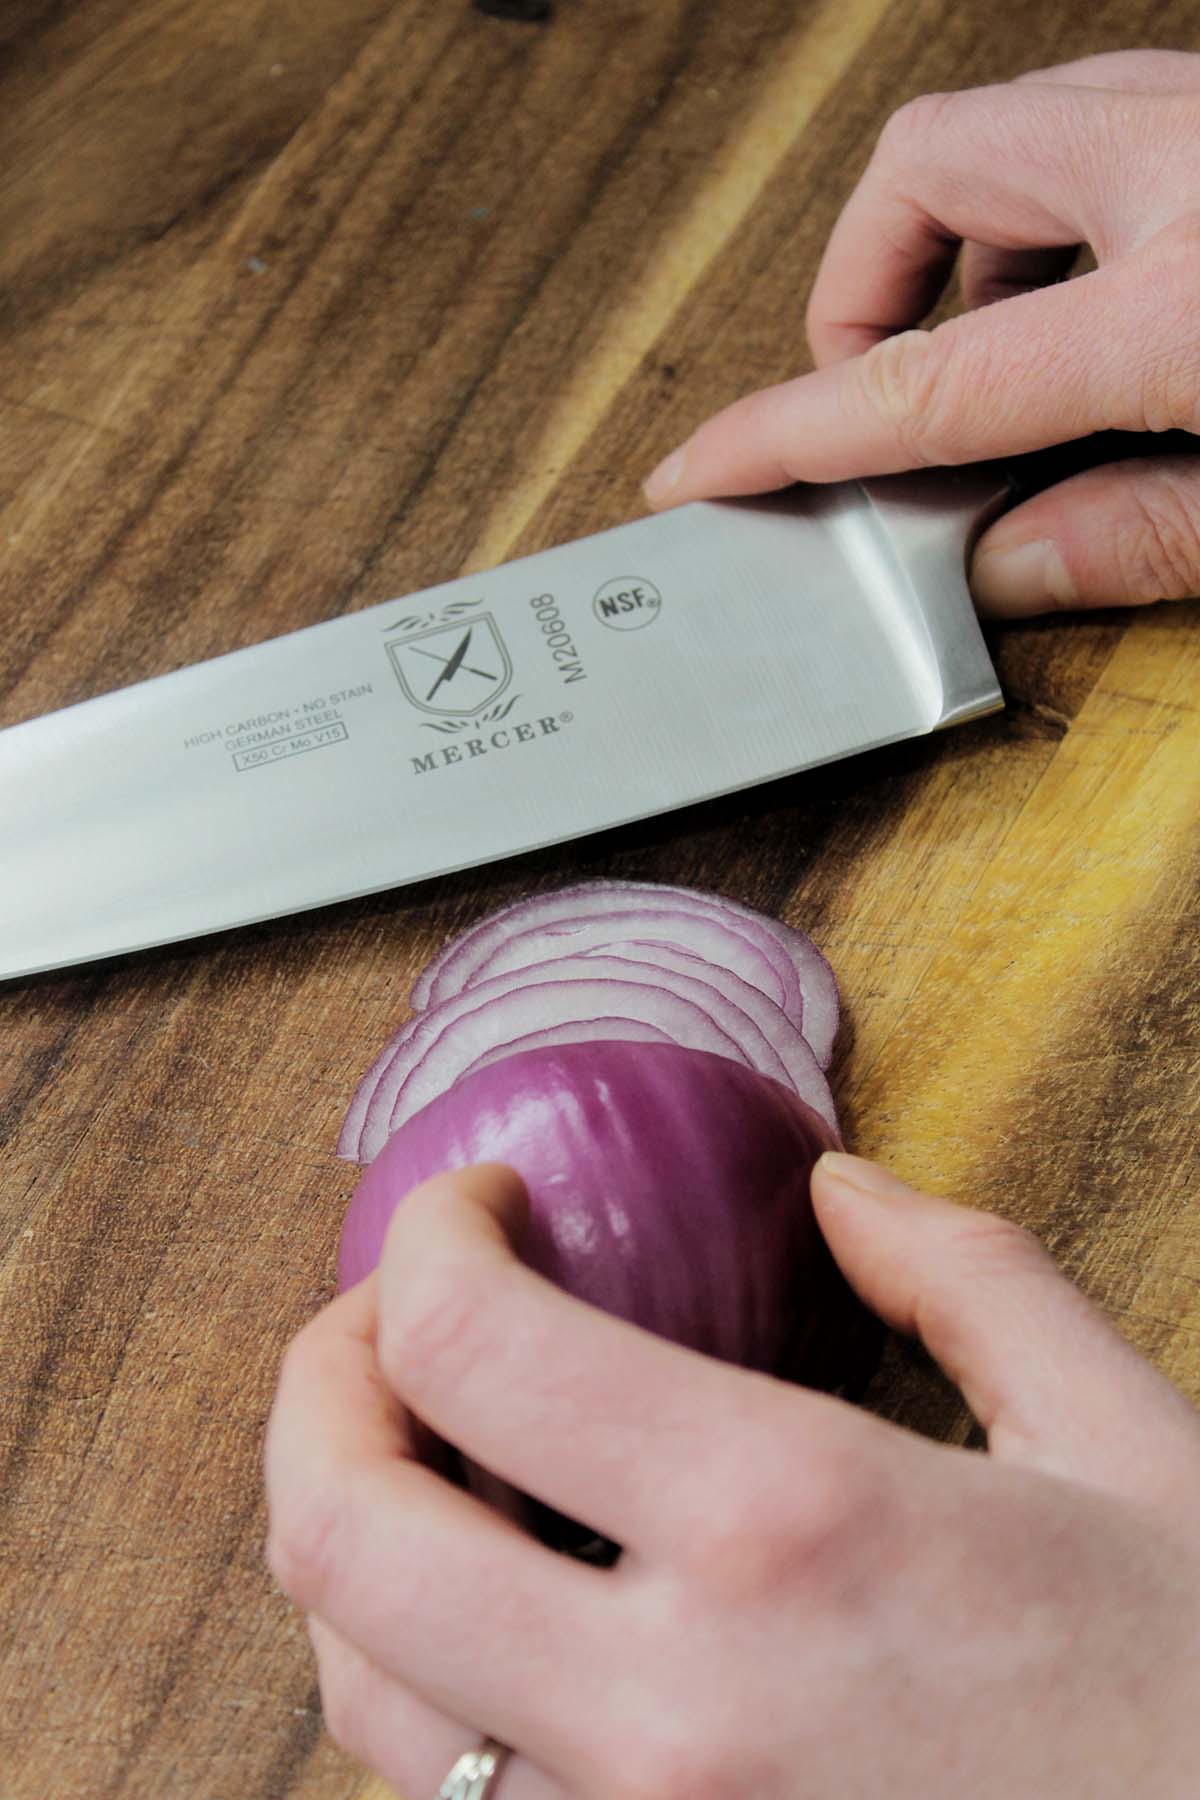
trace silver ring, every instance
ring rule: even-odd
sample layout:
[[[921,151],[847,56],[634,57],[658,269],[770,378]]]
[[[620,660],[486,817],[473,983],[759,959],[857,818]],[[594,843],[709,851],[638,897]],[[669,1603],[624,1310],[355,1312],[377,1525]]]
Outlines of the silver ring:
[[[477,1747],[463,1754],[456,1762],[438,1790],[436,1800],[485,1800],[501,1770],[509,1753],[507,1747],[491,1738],[484,1738]]]

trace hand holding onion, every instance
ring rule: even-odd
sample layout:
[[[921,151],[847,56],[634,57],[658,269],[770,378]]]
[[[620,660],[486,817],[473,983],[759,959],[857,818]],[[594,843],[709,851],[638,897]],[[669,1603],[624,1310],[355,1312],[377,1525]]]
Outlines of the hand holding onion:
[[[370,1165],[347,1214],[338,1264],[342,1287],[361,1281],[377,1267],[390,1217],[416,1185],[442,1170],[498,1161],[518,1171],[531,1203],[522,1251],[526,1263],[581,1299],[704,1354],[846,1391],[859,1383],[879,1336],[838,1275],[817,1231],[809,1195],[809,1173],[821,1152],[842,1143],[827,1079],[838,1023],[838,992],[830,965],[805,934],[723,897],[645,882],[592,882],[519,902],[484,917],[442,949],[413,984],[410,1018],[387,1043],[355,1093],[338,1146],[344,1156]],[[587,1525],[542,1509],[466,1457],[460,1466],[467,1484],[556,1544],[605,1556],[616,1549]]]
[[[413,1016],[385,1048],[354,1099],[341,1149],[369,1165],[345,1222],[340,1297],[298,1339],[286,1361],[268,1443],[272,1568],[309,1617],[328,1720],[337,1740],[416,1798],[483,1732],[514,1747],[500,1800],[938,1798],[1185,1800],[1199,1756],[1200,1556],[1191,1500],[1200,1479],[1200,1424],[1187,1406],[1011,1226],[918,1196],[870,1165],[843,1156],[825,1075],[838,1019],[832,974],[806,938],[711,897],[631,885],[551,895],[485,919],[438,957],[413,990]],[[778,1376],[849,1364],[854,1294],[894,1327],[919,1333],[988,1428],[990,1458],[932,1445]],[[623,1552],[604,1570],[556,1553],[570,1522]]]
[[[1200,1483],[1200,1425],[1193,1410],[1054,1269],[1036,1243],[999,1220],[924,1198],[858,1160],[829,1156],[816,1166],[811,1192],[822,1231],[850,1284],[896,1329],[918,1332],[988,1430],[988,1456],[928,1443],[837,1401],[675,1346],[567,1295],[517,1260],[526,1204],[516,1178],[492,1166],[433,1180],[395,1212],[379,1273],[336,1299],[296,1340],[285,1366],[267,1445],[272,1568],[310,1618],[328,1720],[336,1738],[415,1800],[433,1791],[453,1760],[484,1731],[516,1747],[501,1800],[681,1796],[1013,1800],[1191,1800],[1200,1759],[1200,1555],[1194,1502]],[[627,1546],[615,1569],[594,1569],[552,1552],[418,1460],[417,1419],[511,1484]]]

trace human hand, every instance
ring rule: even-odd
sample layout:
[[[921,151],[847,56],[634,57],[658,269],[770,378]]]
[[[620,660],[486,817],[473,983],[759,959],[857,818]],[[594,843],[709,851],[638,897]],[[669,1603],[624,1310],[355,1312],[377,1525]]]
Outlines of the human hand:
[[[694,499],[1016,455],[1108,430],[1156,433],[1200,428],[1200,55],[1133,50],[1093,57],[1023,77],[1015,83],[920,98],[895,113],[833,233],[811,296],[806,324],[817,371],[741,399],[705,423],[650,476],[646,494],[656,507]],[[1184,454],[1126,461],[1074,475],[1010,511],[984,535],[974,554],[970,582],[981,610],[1014,616],[1068,606],[1125,604],[1200,594],[1200,459]],[[915,330],[951,275],[959,250],[965,313],[931,330]],[[1081,243],[1093,250],[1097,269],[1062,283]]]
[[[830,1398],[713,1362],[597,1312],[555,1289],[515,1259],[525,1202],[518,1178],[493,1165],[436,1178],[397,1210],[378,1275],[333,1302],[296,1340],[286,1359],[267,1444],[271,1568],[309,1617],[329,1726],[340,1743],[420,1800],[483,1732],[515,1747],[495,1800],[879,1800],[1130,1800],[1193,1797],[1200,1760],[1200,1421],[1186,1400],[1129,1347],[1029,1238],[999,1219],[924,1198],[858,1158],[829,1157],[817,1165],[812,1196],[832,1252],[861,1296],[897,1329],[918,1332],[988,1431],[988,1456],[929,1442]],[[617,1567],[601,1571],[556,1554],[417,1460],[415,1418],[504,1478],[624,1545]]]

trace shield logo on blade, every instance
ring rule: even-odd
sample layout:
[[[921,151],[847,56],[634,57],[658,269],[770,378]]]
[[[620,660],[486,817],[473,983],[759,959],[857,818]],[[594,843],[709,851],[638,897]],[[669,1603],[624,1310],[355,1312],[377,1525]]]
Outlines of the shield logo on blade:
[[[472,620],[443,625],[388,643],[387,650],[405,697],[419,710],[442,717],[470,718],[503,694],[512,679],[513,668],[506,646],[491,615],[483,614]]]

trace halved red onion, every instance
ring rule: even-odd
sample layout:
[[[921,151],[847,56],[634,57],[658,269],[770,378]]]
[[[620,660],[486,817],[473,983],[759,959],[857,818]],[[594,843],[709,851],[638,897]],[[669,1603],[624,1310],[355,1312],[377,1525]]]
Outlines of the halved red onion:
[[[829,965],[806,936],[727,898],[665,884],[597,881],[577,885],[515,903],[476,922],[433,959],[414,985],[410,1001],[415,1012],[468,985],[492,959],[520,954],[528,962],[563,953],[561,943],[527,943],[514,953],[513,940],[539,933],[580,932],[580,949],[624,937],[662,937],[731,969],[776,1000],[805,1033],[823,1067],[828,1065],[837,1023],[837,991]],[[657,915],[662,929],[646,918],[633,918],[636,913]]]
[[[367,1078],[364,1110],[359,1096],[339,1149],[354,1160],[371,1161],[398,1125],[456,1081],[485,1054],[529,1033],[570,1022],[608,1018],[640,1021],[665,1031],[676,1044],[728,1057],[786,1084],[836,1129],[836,1116],[826,1080],[804,1042],[780,1014],[757,990],[747,989],[744,1008],[703,978],[671,969],[592,953],[510,972],[462,992],[411,1021]]]
[[[820,1241],[809,1197],[809,1171],[820,1153],[838,1141],[828,1125],[782,1086],[723,1058],[660,1044],[594,1043],[525,1052],[465,1078],[404,1123],[360,1182],[344,1224],[339,1261],[340,1286],[354,1285],[377,1265],[390,1216],[414,1185],[442,1170],[487,1160],[506,1162],[521,1174],[529,1192],[532,1218],[520,1253],[526,1262],[583,1300],[703,1353],[767,1371],[790,1365],[800,1340],[828,1354],[830,1333],[840,1344],[848,1295]]]

